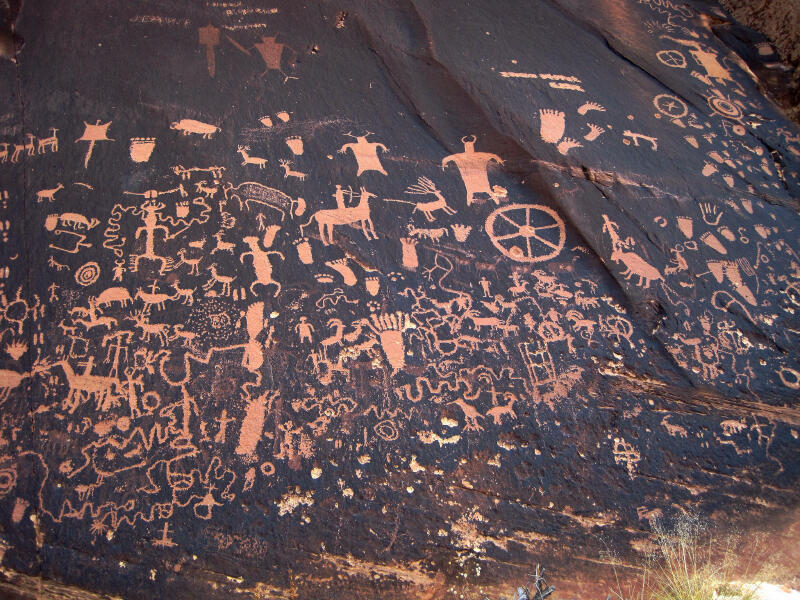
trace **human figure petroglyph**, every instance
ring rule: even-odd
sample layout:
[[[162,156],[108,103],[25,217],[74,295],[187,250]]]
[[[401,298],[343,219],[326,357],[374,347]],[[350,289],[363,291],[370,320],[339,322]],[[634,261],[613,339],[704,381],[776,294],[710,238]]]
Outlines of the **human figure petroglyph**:
[[[236,226],[237,220],[232,213],[226,210],[227,200],[218,200],[219,213],[219,217],[220,227],[223,229],[232,229]]]
[[[256,50],[258,54],[262,59],[266,68],[260,75],[261,78],[271,70],[275,70],[281,73],[284,77],[284,83],[291,78],[296,79],[284,72],[283,68],[284,54],[287,50],[293,54],[293,58],[289,59],[288,66],[293,67],[297,56],[297,52],[285,43],[277,42],[277,35],[273,36],[262,36],[261,41],[256,43],[251,48],[246,48],[237,42],[227,34],[226,38],[240,51],[250,56],[251,49]],[[278,113],[278,118],[285,122],[289,120],[289,114],[283,111]],[[261,122],[266,126],[271,126],[272,122],[268,117],[262,117]]]
[[[59,298],[58,291],[61,288],[55,283],[51,283],[48,287],[48,291],[49,295],[48,298],[48,302],[52,303],[58,301]]]
[[[119,330],[107,334],[103,336],[101,346],[107,349],[106,356],[103,363],[113,362],[109,375],[113,377],[117,376],[120,361],[123,355],[127,362],[128,354],[128,346],[135,331],[127,330]]]
[[[382,143],[368,141],[367,139],[373,132],[368,132],[362,136],[357,136],[349,132],[345,136],[355,138],[356,142],[344,144],[337,152],[341,154],[351,151],[356,159],[358,167],[357,176],[367,171],[375,171],[387,176],[387,173],[382,166],[377,151],[388,152],[388,148]]]
[[[301,316],[298,324],[295,325],[295,332],[298,334],[300,343],[313,343],[313,336],[314,328],[312,324],[308,322],[308,318],[305,316]]]
[[[267,286],[272,285],[276,286],[273,296],[277,296],[281,289],[281,284],[272,278],[273,268],[269,258],[270,255],[278,255],[282,260],[286,259],[281,251],[267,250],[262,250],[259,245],[259,239],[254,236],[247,236],[242,239],[248,246],[250,250],[240,254],[239,259],[241,263],[247,255],[251,257],[256,279],[250,284],[250,288],[251,293],[255,294],[254,288],[256,285]]]
[[[131,271],[137,272],[141,262],[144,259],[160,263],[160,268],[159,272],[163,275],[166,270],[170,267],[171,260],[167,257],[156,254],[155,249],[155,235],[157,231],[163,232],[165,239],[170,235],[170,231],[168,227],[159,223],[159,212],[165,208],[165,204],[153,201],[147,201],[141,205],[141,217],[143,225],[135,230],[134,238],[139,239],[144,233],[145,241],[144,251],[140,254],[135,254],[130,256]]]
[[[332,209],[322,209],[312,214],[308,222],[300,226],[300,232],[303,236],[304,228],[310,225],[316,219],[321,241],[326,245],[333,243],[333,230],[336,225],[350,225],[358,223],[367,240],[378,239],[372,222],[369,204],[369,199],[376,196],[369,192],[362,186],[360,190],[359,202],[356,206]]]
[[[112,269],[112,280],[115,282],[121,282],[126,271],[125,266],[125,260],[116,260],[115,265]]]
[[[491,186],[488,179],[487,165],[491,162],[495,162],[500,166],[504,165],[503,160],[495,154],[475,151],[476,136],[472,135],[461,138],[464,148],[463,152],[447,156],[442,161],[441,165],[444,170],[450,163],[455,165],[459,171],[466,190],[466,201],[468,206],[475,202],[478,195],[488,195],[496,204],[500,204],[504,195],[501,188]]]
[[[492,296],[490,287],[492,283],[484,276],[482,276],[479,282],[483,293],[483,296],[487,298],[491,298]]]

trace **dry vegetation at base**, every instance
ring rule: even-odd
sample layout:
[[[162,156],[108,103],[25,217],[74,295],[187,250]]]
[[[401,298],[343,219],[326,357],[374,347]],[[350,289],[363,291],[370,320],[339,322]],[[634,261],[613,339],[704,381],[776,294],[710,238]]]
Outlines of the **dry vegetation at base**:
[[[757,596],[748,583],[780,580],[777,556],[772,556],[765,536],[731,534],[719,535],[696,516],[685,516],[671,523],[655,522],[653,526],[656,548],[642,564],[640,577],[624,583],[615,569],[616,589],[610,591],[609,597],[618,600],[754,600]]]

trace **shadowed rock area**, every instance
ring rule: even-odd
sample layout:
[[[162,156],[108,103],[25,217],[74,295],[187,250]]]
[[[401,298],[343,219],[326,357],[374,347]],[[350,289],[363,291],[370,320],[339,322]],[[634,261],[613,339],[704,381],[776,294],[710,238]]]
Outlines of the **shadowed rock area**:
[[[769,91],[780,103],[797,124],[800,119],[800,6],[790,0],[723,0],[721,4],[741,23],[760,32],[766,39],[758,41],[751,30],[728,23],[721,24],[722,28],[732,30],[733,35],[742,37],[741,43],[747,46],[747,40],[752,41],[759,58],[751,61],[758,70],[760,79],[767,84]]]
[[[12,598],[454,598],[510,595],[541,563],[561,598],[603,598],[614,584],[606,549],[633,566],[649,547],[652,520],[695,512],[722,527],[766,532],[796,573],[800,466],[800,203],[800,131],[777,105],[792,76],[764,37],[738,24],[714,2],[658,0],[231,2],[69,3],[44,0],[8,10],[0,68],[0,402],[0,594]]]

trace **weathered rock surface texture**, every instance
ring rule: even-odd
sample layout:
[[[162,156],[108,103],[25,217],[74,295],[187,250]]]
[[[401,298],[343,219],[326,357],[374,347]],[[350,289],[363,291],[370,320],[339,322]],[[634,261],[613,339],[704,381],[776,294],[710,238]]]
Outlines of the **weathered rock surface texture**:
[[[604,598],[609,584],[605,547],[633,562],[646,549],[651,519],[692,511],[722,524],[775,530],[775,546],[791,542],[800,484],[800,133],[766,94],[787,76],[764,38],[739,26],[714,2],[662,0],[296,1],[123,2],[41,0],[25,4],[5,40],[25,39],[15,61],[0,59],[0,588],[7,597],[240,598],[448,598],[508,595],[540,562],[563,598]]]
[[[771,44],[757,42],[751,32],[726,22],[722,24],[725,29],[734,30],[746,40],[754,40],[760,59],[753,62],[762,63],[764,68],[760,75],[773,95],[787,111],[796,123],[800,122],[800,4],[791,0],[722,0],[721,5],[743,24],[764,34]],[[775,61],[774,50],[782,60]],[[780,75],[780,71],[784,71],[784,75]]]

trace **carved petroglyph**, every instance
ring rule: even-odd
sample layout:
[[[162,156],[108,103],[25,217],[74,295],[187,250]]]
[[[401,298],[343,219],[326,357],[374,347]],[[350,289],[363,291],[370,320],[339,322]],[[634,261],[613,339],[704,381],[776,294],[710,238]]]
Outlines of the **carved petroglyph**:
[[[443,169],[452,164],[456,165],[466,190],[466,201],[468,206],[477,200],[476,196],[486,195],[493,200],[496,204],[500,204],[501,200],[505,194],[503,189],[498,186],[491,186],[488,179],[487,167],[491,161],[503,166],[503,160],[495,154],[475,151],[476,136],[464,136],[461,141],[464,146],[464,152],[450,155],[443,159],[441,164]]]
[[[646,476],[655,494],[674,484],[674,472],[662,476],[653,445],[686,447],[689,466],[703,453],[740,474],[747,470],[773,486],[794,438],[772,398],[787,399],[800,390],[800,367],[791,351],[800,339],[800,269],[793,212],[783,206],[798,137],[788,129],[778,136],[737,91],[735,66],[699,37],[695,46],[677,25],[648,52],[655,68],[691,78],[697,96],[691,103],[650,80],[644,106],[587,91],[588,76],[503,71],[494,84],[511,87],[540,86],[532,104],[496,115],[505,134],[467,135],[453,154],[422,138],[416,122],[396,136],[382,115],[326,115],[297,95],[288,69],[330,56],[332,36],[307,41],[299,55],[272,36],[246,38],[248,29],[268,30],[270,23],[218,18],[185,23],[194,57],[177,57],[209,90],[202,105],[152,104],[180,120],[126,122],[114,108],[59,154],[58,134],[80,125],[80,117],[40,138],[5,120],[0,165],[25,177],[26,223],[15,216],[15,187],[0,195],[0,247],[9,254],[0,267],[0,405],[0,492],[14,528],[35,514],[49,536],[67,522],[96,547],[139,535],[157,555],[182,549],[192,520],[205,532],[244,509],[308,525],[325,509],[370,497],[387,471],[402,495],[421,490],[422,478],[461,469],[459,494],[476,486],[470,455],[490,471],[512,465],[520,482],[541,471],[604,464],[612,485]],[[672,163],[693,165],[702,184],[688,197],[673,189]],[[46,256],[15,256],[21,235],[43,234]],[[281,74],[285,86],[242,69],[246,56]],[[538,505],[555,475],[530,486],[523,503]],[[93,168],[77,179],[57,164],[68,156]],[[657,514],[650,500],[638,500],[633,520]],[[596,509],[584,502],[556,509],[585,516]],[[397,491],[389,486],[374,501],[391,506]],[[220,15],[249,9],[228,4],[211,8]],[[29,425],[41,442],[31,446],[21,428]],[[513,139],[522,114],[528,139]],[[114,147],[108,133],[116,132],[130,145]],[[495,130],[466,122],[460,132]],[[42,265],[36,278],[20,260]],[[228,111],[212,112],[219,92]],[[528,142],[545,152],[522,156]],[[776,155],[759,140],[778,140]],[[238,94],[259,91],[250,105]],[[375,123],[375,134],[357,123]],[[233,73],[246,79],[229,86]],[[127,166],[116,173],[112,159]]]

